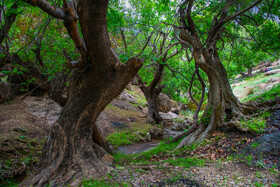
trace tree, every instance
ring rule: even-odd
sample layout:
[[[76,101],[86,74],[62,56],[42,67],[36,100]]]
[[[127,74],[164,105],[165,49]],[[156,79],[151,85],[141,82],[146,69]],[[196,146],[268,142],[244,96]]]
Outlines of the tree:
[[[53,125],[51,131],[43,147],[42,154],[38,169],[33,176],[28,179],[23,185],[36,185],[41,186],[51,181],[55,185],[61,186],[70,183],[74,185],[78,183],[84,178],[94,178],[102,176],[109,171],[109,167],[99,160],[106,152],[110,150],[106,141],[101,135],[95,122],[97,118],[102,111],[114,98],[118,96],[135,75],[142,65],[142,61],[137,58],[132,58],[128,60],[126,64],[121,63],[111,47],[110,41],[107,28],[107,10],[109,0],[104,0],[68,1],[64,0],[62,8],[56,7],[45,0],[25,0],[25,2],[38,7],[52,16],[62,20],[68,32],[80,54],[80,59],[70,63],[73,72],[73,76],[70,85],[69,98],[66,104],[62,110],[58,120]],[[78,23],[80,24],[82,36],[80,34]]]
[[[195,71],[203,70],[207,75],[209,81],[208,102],[200,122],[194,123],[192,127],[184,134],[186,136],[178,146],[177,148],[194,143],[192,142],[200,141],[207,137],[209,133],[213,132],[219,127],[226,125],[236,125],[239,117],[244,117],[244,115],[252,113],[256,111],[256,105],[251,103],[243,104],[235,97],[230,86],[227,73],[220,59],[219,54],[218,41],[222,39],[226,24],[233,20],[237,17],[248,11],[260,3],[262,2],[259,0],[248,5],[243,10],[241,5],[237,8],[232,8],[235,4],[233,0],[229,0],[217,3],[209,1],[207,6],[214,8],[211,10],[220,10],[215,15],[210,23],[210,28],[205,32],[208,34],[203,34],[199,27],[195,24],[193,12],[199,9],[194,8],[194,0],[186,0],[181,5],[178,12],[181,25],[179,28],[180,30],[180,39],[182,43],[184,42],[192,47],[195,63],[198,69]]]
[[[161,85],[161,84],[163,77],[163,71],[166,64],[168,60],[177,55],[180,51],[181,50],[178,50],[172,54],[168,55],[168,51],[173,47],[179,44],[178,42],[172,43],[172,40],[168,41],[169,33],[161,33],[162,37],[159,47],[157,44],[159,42],[155,42],[161,38],[161,37],[156,37],[155,41],[152,47],[153,48],[152,52],[155,57],[154,56],[156,63],[156,70],[154,74],[154,76],[152,80],[148,86],[145,84],[140,75],[141,74],[137,74],[140,89],[141,89],[144,94],[147,101],[148,107],[148,113],[146,121],[149,123],[159,123],[163,122],[163,118],[160,116],[158,107],[157,98],[158,96],[161,92],[163,87],[165,86]]]

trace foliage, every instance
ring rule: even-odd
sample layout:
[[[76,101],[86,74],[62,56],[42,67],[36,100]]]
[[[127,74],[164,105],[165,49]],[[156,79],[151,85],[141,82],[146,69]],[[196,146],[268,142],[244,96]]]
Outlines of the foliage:
[[[175,149],[179,143],[179,142],[168,144],[167,145],[165,141],[161,141],[159,146],[156,147],[150,150],[143,152],[139,154],[134,154],[130,155],[120,154],[119,153],[114,155],[115,161],[117,165],[125,165],[129,163],[134,163],[144,165],[151,164],[160,165],[158,164],[168,163],[172,165],[182,166],[187,167],[189,167],[193,165],[201,165],[205,162],[204,161],[203,159],[199,159],[195,157],[185,157],[185,151],[192,151],[197,148],[201,144],[193,144],[189,146],[174,151],[174,147]],[[161,161],[151,162],[151,158],[158,156],[160,157],[165,155],[165,156],[169,155],[169,156],[173,155],[174,157],[175,158],[170,158],[166,160]]]
[[[110,134],[107,138],[107,139],[110,143],[111,144],[116,148],[120,146],[129,145],[135,143],[140,142],[147,138],[147,134],[149,129],[149,127],[145,129],[132,128],[132,129],[119,132],[117,132]]]
[[[257,117],[250,120],[241,120],[240,122],[242,127],[247,128],[251,131],[258,133],[262,133],[266,127],[266,120],[261,116],[259,117]]]

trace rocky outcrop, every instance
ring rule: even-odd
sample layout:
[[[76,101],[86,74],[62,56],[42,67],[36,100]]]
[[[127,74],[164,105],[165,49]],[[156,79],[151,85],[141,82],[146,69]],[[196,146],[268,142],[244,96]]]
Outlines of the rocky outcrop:
[[[161,92],[158,96],[157,100],[158,104],[158,108],[160,112],[162,112],[166,113],[170,111],[172,107],[171,106],[171,99],[166,95],[162,93]]]
[[[189,119],[188,118],[182,121],[177,121],[173,122],[173,125],[170,129],[174,131],[184,131],[184,130],[189,128],[192,124],[193,122]]]
[[[135,111],[137,112],[140,110],[128,102],[126,101],[116,99],[114,100],[113,100],[110,104],[117,107],[122,109]]]
[[[129,93],[128,92],[124,90],[118,97],[121,101],[122,100],[135,104],[137,104],[137,102],[134,96]]]
[[[277,69],[269,71],[264,74],[266,76],[274,75],[278,73],[280,73],[280,69]]]
[[[164,129],[163,132],[162,138],[165,139],[174,138],[184,132],[185,131],[179,131],[181,132],[170,130],[172,129]]]
[[[165,120],[172,120],[178,118],[178,114],[176,114],[172,112],[165,113],[161,112],[159,112],[160,116]]]

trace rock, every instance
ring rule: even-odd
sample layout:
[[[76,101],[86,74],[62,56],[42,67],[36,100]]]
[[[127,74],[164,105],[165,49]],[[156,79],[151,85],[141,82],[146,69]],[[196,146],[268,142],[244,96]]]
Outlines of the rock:
[[[270,83],[280,82],[280,77],[274,77],[272,78],[267,82]]]
[[[162,93],[161,92],[158,96],[157,101],[158,103],[158,107],[159,111],[167,113],[168,112],[171,110],[171,99],[166,95]]]
[[[133,95],[132,95],[126,91],[125,90],[117,97],[121,99],[119,100],[122,100],[130,102],[130,103],[137,104],[137,102]]]
[[[187,118],[188,119],[183,120],[185,121],[179,122],[181,121],[175,122],[174,122],[172,127],[170,129],[174,131],[183,131],[189,127],[190,125],[191,127],[192,122],[191,120]]]
[[[179,104],[175,101],[174,100],[170,100],[170,104],[171,108],[178,108],[179,106]]]
[[[107,136],[115,131],[115,127],[110,123],[110,119],[108,119],[108,117],[105,111],[103,111],[99,116],[96,122],[97,125],[99,129],[101,134],[103,134],[101,135],[105,137]]]
[[[168,120],[172,120],[178,118],[178,115],[172,112],[165,113],[161,112],[159,112],[160,115],[163,119]]]
[[[109,154],[105,154],[101,159],[101,161],[105,163],[106,165],[111,166],[112,166],[113,160],[114,162],[114,157],[113,156]]]
[[[180,112],[178,108],[171,108],[171,112],[172,112],[179,115]]]
[[[39,97],[28,96],[23,99],[23,100],[26,106],[26,110],[32,114],[36,116],[40,119],[45,121],[48,125],[52,125],[58,118],[60,114],[61,108],[57,103],[50,99],[43,98]]]
[[[126,101],[115,99],[110,103],[110,104],[119,108],[127,110],[131,110],[136,112],[139,111],[138,108],[137,108],[128,102]]]
[[[163,130],[157,127],[155,127],[151,129],[150,128],[149,132],[151,136],[152,139],[160,139],[161,138],[163,134]]]
[[[269,71],[264,74],[266,76],[274,75],[278,73],[280,73],[280,69],[277,69]]]
[[[131,85],[132,84],[128,84],[125,89],[131,91],[132,90]]]
[[[136,122],[137,120],[136,119],[132,117],[128,117],[131,122]]]
[[[184,132],[185,131],[176,132],[178,131],[173,131],[170,129],[164,129],[163,132],[163,138],[165,139],[170,138],[174,138],[180,134]]]
[[[143,108],[142,110],[144,114],[147,114],[148,112],[148,108],[146,107],[147,108]]]
[[[181,111],[189,110],[189,108],[187,104],[182,104],[180,108]]]
[[[132,85],[139,85],[137,77],[135,76],[131,82]]]
[[[120,129],[124,128],[128,125],[126,123],[115,121],[111,121],[111,124],[117,128]]]

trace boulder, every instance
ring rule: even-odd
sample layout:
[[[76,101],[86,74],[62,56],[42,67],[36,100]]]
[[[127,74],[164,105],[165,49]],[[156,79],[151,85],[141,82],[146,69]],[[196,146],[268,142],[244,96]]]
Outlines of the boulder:
[[[174,138],[184,132],[185,131],[177,132],[179,131],[174,131],[170,129],[164,129],[163,132],[163,136],[161,136],[165,139]]]
[[[274,75],[278,73],[280,73],[280,69],[277,69],[269,71],[264,74],[266,76]]]
[[[174,100],[170,100],[170,104],[171,108],[178,108],[179,106],[179,104],[175,101]]]
[[[137,104],[137,102],[134,96],[129,93],[128,92],[124,90],[118,97],[121,101],[122,100],[135,104]]]
[[[176,121],[174,122],[172,127],[170,129],[174,131],[183,131],[189,127],[190,125],[191,127],[192,122],[191,120],[187,118],[188,119],[186,119],[183,121]]]
[[[171,112],[179,115],[180,112],[178,108],[171,108]]]
[[[115,127],[111,124],[109,120],[110,120],[106,112],[107,111],[105,111],[101,112],[101,113],[97,119],[96,123],[99,129],[101,134],[102,134],[102,136],[106,137],[112,133],[115,132]]]
[[[102,162],[109,166],[112,166],[114,159],[114,157],[113,156],[109,154],[105,154],[101,159]]]
[[[149,130],[150,136],[151,134],[151,139],[161,139],[161,138],[163,134],[163,130],[157,127],[153,127],[153,128]]]
[[[130,110],[138,112],[140,110],[134,106],[130,103],[126,101],[115,99],[110,103],[110,104],[119,108],[127,110]]]
[[[166,95],[162,93],[161,92],[158,96],[157,100],[158,104],[158,107],[159,111],[166,113],[170,111],[171,109],[171,99]]]
[[[172,120],[178,118],[178,115],[172,112],[165,113],[161,112],[159,112],[160,116],[165,120]]]

